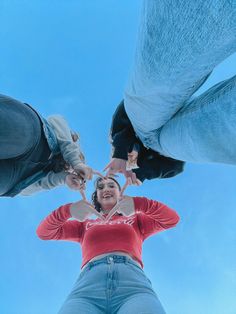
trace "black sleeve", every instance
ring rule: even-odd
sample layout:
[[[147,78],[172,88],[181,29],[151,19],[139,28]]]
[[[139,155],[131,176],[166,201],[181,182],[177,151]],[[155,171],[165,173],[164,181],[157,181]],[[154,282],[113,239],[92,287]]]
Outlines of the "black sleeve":
[[[136,174],[137,178],[142,182],[146,179],[151,180],[151,179],[160,178],[158,179],[164,178],[168,178],[173,177],[183,172],[185,163],[182,161],[177,160],[160,155],[157,153],[155,153],[154,158],[145,158],[139,163],[138,161],[138,164],[139,168],[133,170]]]
[[[126,160],[128,159],[127,156],[128,152],[132,149],[132,146],[137,140],[133,127],[126,113],[124,106],[124,102],[122,99],[122,101],[117,108],[114,114],[113,113],[111,128],[110,133],[111,143],[113,147],[113,153],[112,157],[114,158],[118,158]]]

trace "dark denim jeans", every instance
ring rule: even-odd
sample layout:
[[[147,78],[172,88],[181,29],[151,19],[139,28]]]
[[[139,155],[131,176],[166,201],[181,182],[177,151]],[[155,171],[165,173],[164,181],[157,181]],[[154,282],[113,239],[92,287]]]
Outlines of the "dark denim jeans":
[[[0,95],[0,195],[2,195],[14,187],[18,183],[43,168],[50,154],[50,150],[43,132],[41,121],[36,112],[27,105],[7,96]]]

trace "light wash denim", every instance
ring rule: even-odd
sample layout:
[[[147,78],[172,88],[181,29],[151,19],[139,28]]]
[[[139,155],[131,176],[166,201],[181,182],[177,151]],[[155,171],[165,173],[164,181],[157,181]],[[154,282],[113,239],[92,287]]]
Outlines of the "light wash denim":
[[[12,98],[4,95],[0,95],[0,196],[14,196],[19,193],[25,188],[31,184],[39,180],[46,175],[44,170],[47,166],[49,162],[48,157],[52,151],[56,155],[59,151],[59,147],[54,132],[46,120],[42,117],[32,108],[30,106]]]
[[[112,254],[93,262],[88,263],[82,271],[72,290],[58,314],[166,314],[156,294],[153,290],[150,280],[146,276],[143,271],[132,259],[125,256],[120,256]]]
[[[193,162],[215,162],[236,164],[236,76],[218,84],[198,97],[193,97],[194,92],[200,87],[214,68],[221,62],[236,51],[236,0],[230,0],[144,0],[134,66],[125,93],[125,106],[127,113],[138,136],[146,146],[166,156],[181,160]]]

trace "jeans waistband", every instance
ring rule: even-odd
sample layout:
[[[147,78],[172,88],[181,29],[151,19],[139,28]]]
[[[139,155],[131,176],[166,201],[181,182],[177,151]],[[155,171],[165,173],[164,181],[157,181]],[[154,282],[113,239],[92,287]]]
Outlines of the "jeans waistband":
[[[81,272],[85,271],[86,269],[90,269],[95,266],[103,263],[107,264],[118,263],[123,263],[127,264],[127,263],[135,265],[135,266],[140,268],[142,271],[142,268],[139,263],[135,261],[130,257],[117,255],[111,254],[94,261],[90,262],[89,261],[86,265],[85,264],[81,270]]]

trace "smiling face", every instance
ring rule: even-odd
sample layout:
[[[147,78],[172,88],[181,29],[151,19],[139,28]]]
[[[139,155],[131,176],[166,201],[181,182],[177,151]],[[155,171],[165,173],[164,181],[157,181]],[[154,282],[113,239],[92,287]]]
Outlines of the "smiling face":
[[[120,196],[120,189],[116,182],[113,180],[108,178],[106,179],[102,179],[97,182],[96,193],[97,191],[97,201],[100,203],[101,207],[102,210],[106,211],[110,210],[114,207],[118,200]]]

